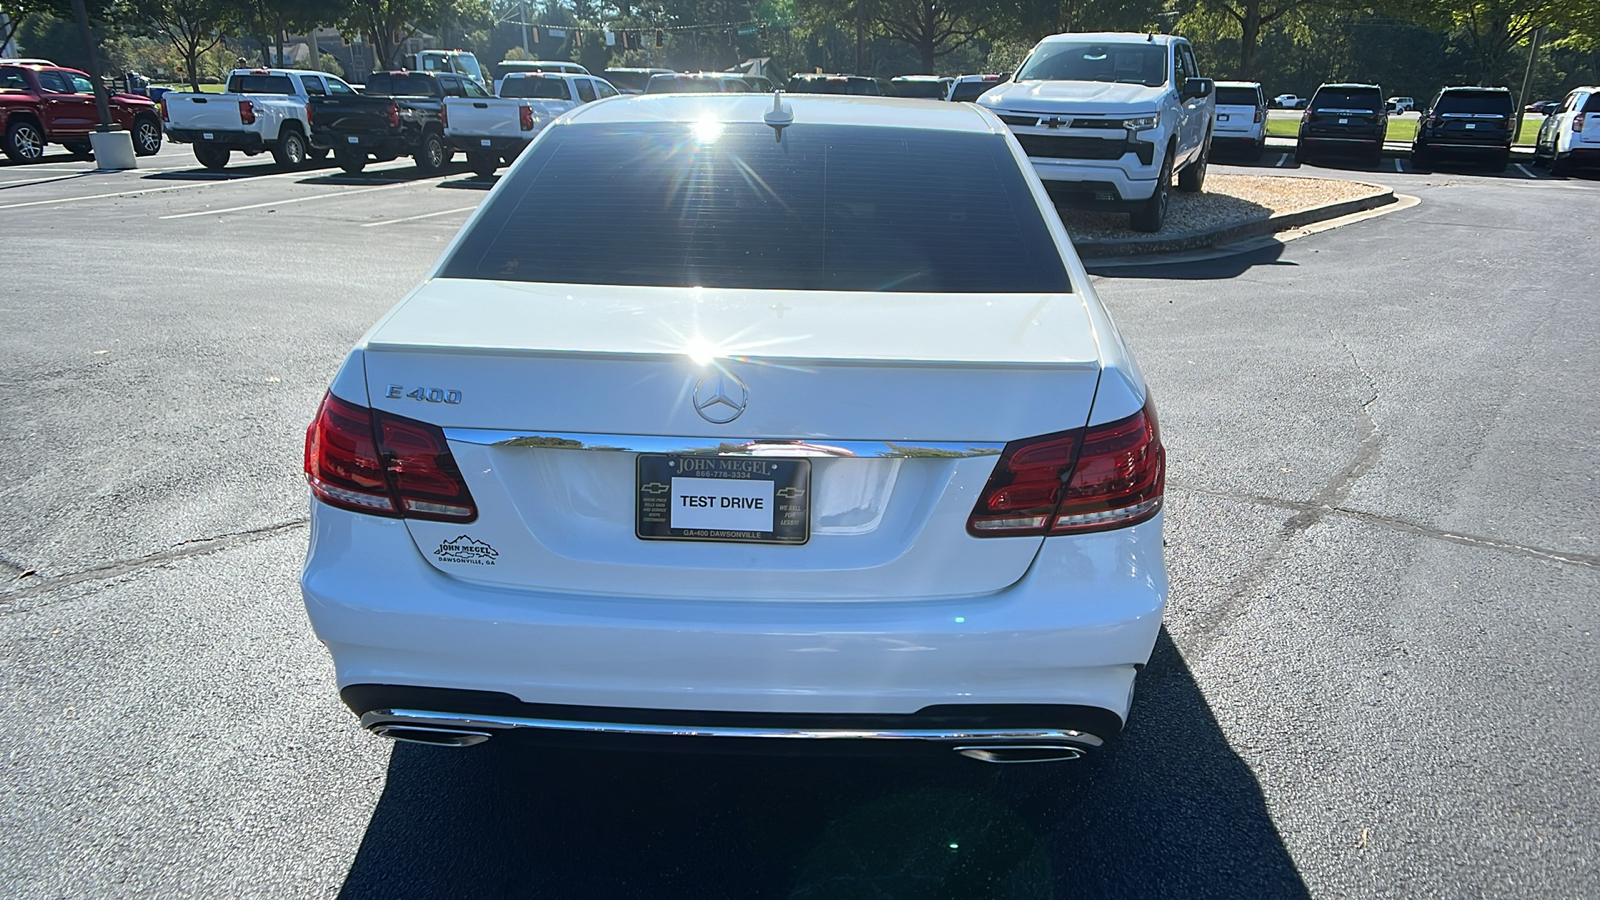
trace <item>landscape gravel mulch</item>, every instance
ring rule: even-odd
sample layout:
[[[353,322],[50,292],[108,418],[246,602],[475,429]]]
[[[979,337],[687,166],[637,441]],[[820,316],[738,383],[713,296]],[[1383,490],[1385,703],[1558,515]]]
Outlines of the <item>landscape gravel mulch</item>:
[[[1384,193],[1390,189],[1378,185],[1344,180],[1284,175],[1235,175],[1209,174],[1202,192],[1194,195],[1173,189],[1166,223],[1161,231],[1153,235],[1129,230],[1127,215],[1057,208],[1063,222],[1072,238],[1080,240],[1180,237],[1267,218],[1277,213],[1289,213]]]

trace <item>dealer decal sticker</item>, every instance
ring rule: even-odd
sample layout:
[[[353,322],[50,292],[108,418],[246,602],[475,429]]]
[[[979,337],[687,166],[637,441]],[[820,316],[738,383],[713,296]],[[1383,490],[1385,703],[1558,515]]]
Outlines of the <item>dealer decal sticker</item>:
[[[466,535],[461,535],[455,538],[443,541],[433,553],[437,560],[442,563],[459,563],[473,565],[494,565],[499,553],[489,544]]]

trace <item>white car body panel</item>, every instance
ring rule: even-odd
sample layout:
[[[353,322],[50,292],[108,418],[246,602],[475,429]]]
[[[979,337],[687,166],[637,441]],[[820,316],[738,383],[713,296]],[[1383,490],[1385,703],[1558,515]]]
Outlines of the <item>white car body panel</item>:
[[[395,683],[505,692],[527,701],[605,707],[746,711],[910,713],[934,703],[1078,703],[1128,716],[1136,664],[1147,659],[1158,633],[1167,583],[1162,560],[1161,516],[1128,529],[1044,541],[1026,577],[1003,590],[970,597],[892,602],[753,602],[665,599],[657,596],[576,594],[496,588],[445,575],[427,564],[412,546],[405,524],[316,505],[302,588],[312,624],[334,657],[338,685]]]

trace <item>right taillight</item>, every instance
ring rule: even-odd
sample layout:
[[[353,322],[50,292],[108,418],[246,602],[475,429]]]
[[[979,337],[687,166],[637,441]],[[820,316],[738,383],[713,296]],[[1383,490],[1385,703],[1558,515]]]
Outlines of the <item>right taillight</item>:
[[[339,508],[376,515],[468,523],[476,518],[475,504],[450,451],[442,430],[437,426],[351,404],[328,393],[307,431],[304,464],[308,481],[316,498]]]
[[[976,537],[989,537],[1081,533],[1124,527],[1148,520],[1161,509],[1164,490],[1164,452],[1152,403],[1141,411],[1117,422],[1015,441],[1007,444],[969,518],[968,532]]]

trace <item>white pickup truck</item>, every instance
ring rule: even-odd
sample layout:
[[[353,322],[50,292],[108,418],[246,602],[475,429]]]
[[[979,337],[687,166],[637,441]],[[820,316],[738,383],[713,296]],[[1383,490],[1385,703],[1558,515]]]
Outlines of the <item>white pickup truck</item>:
[[[442,104],[445,137],[454,147],[466,153],[469,165],[478,176],[489,178],[503,162],[508,165],[549,121],[582,104],[619,95],[618,91],[604,79],[587,75],[547,73],[512,73],[502,80],[499,98],[447,97]]]
[[[213,172],[227,167],[233,149],[251,156],[270,151],[279,166],[292,168],[327,154],[311,148],[308,101],[311,96],[353,95],[357,92],[337,76],[315,71],[258,68],[233,70],[228,77],[225,94],[167,92],[161,100],[165,130],[170,141],[192,144],[197,161]]]
[[[1205,179],[1214,122],[1214,82],[1201,76],[1189,41],[1169,35],[1122,33],[1068,33],[1046,37],[1030,51],[1011,81],[984,93],[975,103],[995,113],[1012,131],[1057,204],[1127,210],[1134,230],[1158,232],[1164,223],[1174,172],[1181,190],[1199,192]]]

